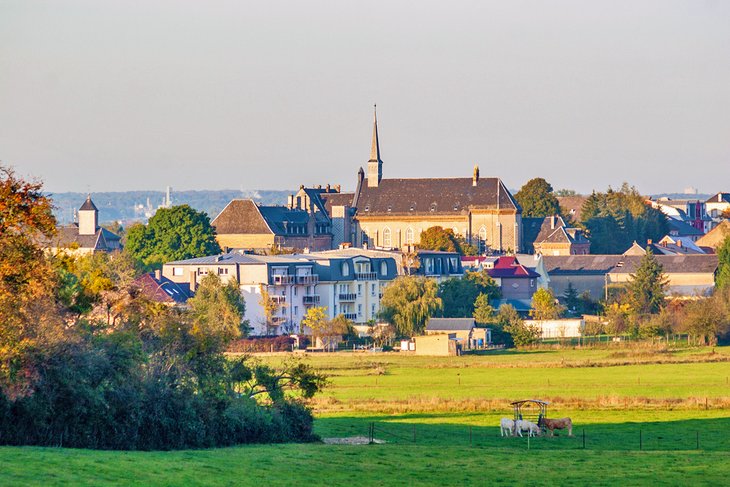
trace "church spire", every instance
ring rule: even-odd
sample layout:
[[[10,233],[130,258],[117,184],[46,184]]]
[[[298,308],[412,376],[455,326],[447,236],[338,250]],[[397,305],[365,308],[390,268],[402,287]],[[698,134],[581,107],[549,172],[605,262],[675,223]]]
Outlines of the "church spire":
[[[380,154],[378,134],[377,121],[377,105],[374,105],[374,121],[373,130],[371,151],[370,158],[369,162],[376,162],[380,160]]]
[[[368,187],[377,187],[382,178],[382,166],[383,162],[380,158],[380,153],[378,132],[377,123],[377,106],[374,104],[374,120],[372,140],[371,151],[370,158],[368,162]]]

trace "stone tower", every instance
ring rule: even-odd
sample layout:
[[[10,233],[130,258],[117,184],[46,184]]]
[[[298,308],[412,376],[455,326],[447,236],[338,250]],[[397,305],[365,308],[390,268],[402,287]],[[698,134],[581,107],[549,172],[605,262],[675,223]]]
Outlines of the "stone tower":
[[[79,235],[95,235],[98,227],[98,210],[91,199],[90,195],[88,195],[86,200],[79,209],[78,214],[78,219]]]

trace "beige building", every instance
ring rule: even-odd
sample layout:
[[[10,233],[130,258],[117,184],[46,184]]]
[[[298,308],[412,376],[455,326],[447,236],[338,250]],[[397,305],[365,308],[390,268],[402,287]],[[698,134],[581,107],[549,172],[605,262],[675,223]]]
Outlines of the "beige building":
[[[431,227],[438,226],[449,229],[486,252],[520,251],[521,239],[521,209],[501,180],[497,178],[481,178],[479,168],[475,166],[471,177],[455,178],[383,178],[383,162],[381,158],[377,122],[375,117],[370,158],[367,164],[367,175],[361,167],[358,173],[355,193],[341,194],[329,206],[340,215],[351,211],[354,219],[348,241],[355,246],[367,245],[383,249],[398,249],[410,244],[419,244],[421,233]]]
[[[723,243],[726,238],[730,237],[730,220],[724,220],[718,225],[705,235],[699,239],[694,243],[699,247],[710,251],[715,252],[719,246]]]
[[[536,218],[522,218],[523,232],[523,251],[546,255],[562,256],[567,255],[585,255],[590,253],[590,241],[586,238],[581,229],[569,227],[560,215]]]
[[[77,255],[85,255],[97,252],[109,252],[121,249],[121,240],[119,236],[108,230],[98,225],[98,211],[89,194],[77,213],[77,222],[66,226],[59,227],[55,236],[42,244],[53,252],[60,251]]]
[[[441,334],[420,336],[414,337],[415,345],[415,355],[438,356],[457,356],[459,351],[458,341],[455,334],[451,334]]]

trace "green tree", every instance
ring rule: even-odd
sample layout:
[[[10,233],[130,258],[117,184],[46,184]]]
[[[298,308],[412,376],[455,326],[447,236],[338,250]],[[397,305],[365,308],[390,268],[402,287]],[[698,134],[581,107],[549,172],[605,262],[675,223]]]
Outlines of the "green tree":
[[[532,298],[532,307],[529,312],[530,317],[536,320],[551,320],[559,318],[562,314],[565,308],[558,303],[551,290],[540,288],[534,294]]]
[[[126,250],[148,268],[159,268],[165,262],[205,256],[220,253],[221,250],[215,238],[215,231],[211,225],[208,215],[203,212],[199,212],[187,205],[179,205],[168,209],[164,208],[159,209],[146,226],[139,224],[129,228],[127,233]]]
[[[668,225],[666,216],[659,210],[646,204],[646,198],[641,195],[636,188],[624,183],[618,192],[610,188],[604,193],[593,192],[585,201],[581,210],[582,224],[591,240],[591,251],[596,254],[618,254],[622,253],[631,246],[632,242],[645,242],[649,239],[658,240],[668,233]]]
[[[488,275],[486,271],[480,271],[476,272],[466,271],[463,278],[453,278],[442,281],[439,287],[439,296],[442,300],[443,304],[442,312],[444,317],[471,317],[474,311],[475,301],[480,294],[488,295],[488,299],[495,299],[500,297],[500,288],[493,279]]]
[[[474,302],[474,307],[473,316],[476,322],[481,325],[489,324],[494,322],[496,317],[495,309],[490,304],[490,297],[484,293],[480,293]]]
[[[420,238],[419,248],[427,250],[455,252],[459,252],[459,248],[457,239],[452,229],[445,229],[440,226],[435,226],[427,229],[421,233]]]
[[[523,217],[545,217],[560,214],[560,206],[551,186],[544,178],[535,178],[530,180],[515,194],[515,198],[521,207]]]
[[[635,273],[630,275],[630,280],[627,286],[627,300],[635,314],[641,315],[657,313],[664,305],[665,301],[665,293],[668,283],[666,276],[663,273],[663,268],[651,251],[647,248],[647,253],[642,259]]]
[[[385,288],[380,304],[380,317],[394,326],[399,336],[411,336],[422,332],[428,319],[442,308],[442,300],[438,296],[438,286],[435,280],[419,276],[400,276]]]
[[[526,324],[514,307],[508,304],[505,304],[500,307],[497,319],[499,324],[504,331],[510,334],[515,345],[519,347],[526,346],[536,343],[540,337],[540,329],[536,326]]]
[[[716,274],[716,287],[720,290],[730,289],[730,235],[723,240],[716,250],[718,257],[718,266]]]
[[[248,333],[248,324],[244,322],[245,310],[245,302],[236,280],[231,280],[224,285],[218,275],[208,274],[201,280],[194,297],[188,300],[193,325],[190,333],[196,337],[206,350],[221,351],[233,340]]]
[[[563,295],[563,301],[565,304],[565,306],[569,312],[577,313],[581,313],[580,304],[580,299],[578,295],[577,291],[570,281]]]

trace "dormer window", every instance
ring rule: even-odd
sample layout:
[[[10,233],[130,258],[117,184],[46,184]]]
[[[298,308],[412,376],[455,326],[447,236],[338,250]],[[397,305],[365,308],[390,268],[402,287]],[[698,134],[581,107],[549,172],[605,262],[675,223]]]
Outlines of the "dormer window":
[[[389,212],[393,211],[392,210],[392,206],[390,205],[388,205],[387,210]]]
[[[386,261],[382,261],[381,264],[381,274],[384,278],[386,276],[388,272],[387,263]]]
[[[342,269],[342,275],[345,277],[349,276],[350,268],[349,269],[349,264],[348,262],[344,262],[343,261],[341,271]]]
[[[415,209],[415,203],[412,203],[410,206],[410,211],[414,211]]]
[[[369,212],[369,205],[366,205],[364,209],[365,212]]]
[[[437,211],[436,210],[436,203],[432,203],[430,207],[430,211],[433,212]]]

